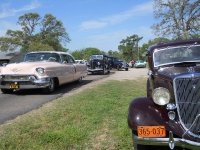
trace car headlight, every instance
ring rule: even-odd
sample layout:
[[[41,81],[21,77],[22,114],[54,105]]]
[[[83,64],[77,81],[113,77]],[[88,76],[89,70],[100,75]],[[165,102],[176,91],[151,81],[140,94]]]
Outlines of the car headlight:
[[[170,99],[170,94],[168,89],[161,87],[157,88],[153,91],[152,97],[154,102],[159,105],[165,105],[169,103]]]
[[[100,65],[100,62],[96,63],[99,65]]]
[[[45,69],[43,68],[36,68],[36,70],[40,75],[44,73],[45,71]]]

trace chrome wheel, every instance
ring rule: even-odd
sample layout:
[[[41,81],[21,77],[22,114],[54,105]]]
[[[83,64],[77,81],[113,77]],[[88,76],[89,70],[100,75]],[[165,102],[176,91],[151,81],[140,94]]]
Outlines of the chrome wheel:
[[[55,83],[53,78],[51,78],[50,81],[49,86],[43,89],[43,92],[46,93],[52,93],[54,91],[55,87]]]
[[[82,81],[82,75],[77,81],[77,83],[81,83]]]

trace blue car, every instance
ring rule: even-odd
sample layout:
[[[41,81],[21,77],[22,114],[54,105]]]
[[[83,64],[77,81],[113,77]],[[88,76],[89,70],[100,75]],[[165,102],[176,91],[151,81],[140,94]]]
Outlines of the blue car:
[[[134,67],[137,68],[146,68],[146,64],[143,60],[139,60],[135,62]]]

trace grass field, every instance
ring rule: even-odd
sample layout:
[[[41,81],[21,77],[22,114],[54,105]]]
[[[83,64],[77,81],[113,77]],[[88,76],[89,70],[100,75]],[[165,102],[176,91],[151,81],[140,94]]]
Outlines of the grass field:
[[[50,149],[57,150],[61,149],[74,150],[124,150],[133,149],[132,137],[131,136],[131,131],[128,127],[127,122],[127,116],[129,104],[133,98],[146,95],[145,78],[141,78],[137,80],[114,81],[110,81],[103,83],[91,88],[87,88],[78,94],[63,98],[56,99],[52,102],[46,104],[40,108],[18,117],[0,126],[0,149],[13,150],[34,149]]]

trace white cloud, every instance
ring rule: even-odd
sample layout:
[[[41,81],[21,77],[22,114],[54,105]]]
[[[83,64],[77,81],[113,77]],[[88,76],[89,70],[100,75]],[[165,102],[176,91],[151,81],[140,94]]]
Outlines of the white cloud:
[[[109,22],[111,24],[113,24],[118,23],[133,17],[134,16],[139,16],[151,13],[153,12],[153,6],[152,8],[153,3],[152,2],[146,3],[133,7],[131,10],[126,11],[116,15],[114,15],[107,17],[106,17],[101,20]]]
[[[141,41],[139,43],[140,47],[143,43],[148,43],[149,38],[150,39],[153,39],[157,37],[153,34],[153,33],[151,28],[148,26],[142,26],[138,28],[135,32],[136,34],[141,36],[142,37],[143,37]]]
[[[153,2],[148,2],[134,7],[130,10],[123,12],[119,14],[113,15],[99,19],[101,21],[86,21],[81,24],[80,28],[82,28],[79,30],[84,30],[100,28],[105,27],[109,25],[119,23],[128,19],[132,18],[134,15],[134,17],[138,17],[142,15],[148,14],[153,12]]]
[[[0,7],[1,7],[0,11],[1,10],[0,14],[0,18],[4,18],[10,16],[14,16],[16,13],[28,10],[31,10],[36,8],[40,6],[40,3],[39,3],[35,0],[30,3],[32,4],[26,5],[24,7],[17,9],[10,9],[10,5],[9,3],[5,4],[2,4]]]
[[[116,41],[120,42],[122,39],[122,37],[126,38],[127,34],[131,33],[130,32],[126,30],[120,30],[122,31],[112,32],[108,33],[94,36],[91,36],[87,38],[88,39],[86,40],[91,42],[92,40],[92,43],[102,43]]]
[[[92,29],[101,28],[107,26],[107,23],[105,22],[91,21],[85,21],[87,22],[83,22],[81,25],[81,29],[79,30],[83,30]]]

